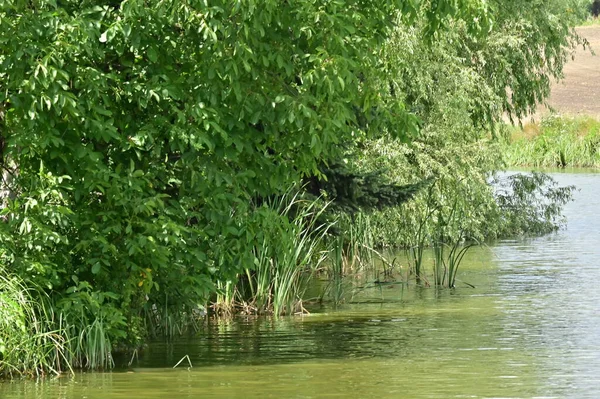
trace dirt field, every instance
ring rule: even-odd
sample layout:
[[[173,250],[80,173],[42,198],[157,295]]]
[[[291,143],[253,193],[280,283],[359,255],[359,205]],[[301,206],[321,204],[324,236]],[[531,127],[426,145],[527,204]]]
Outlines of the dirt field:
[[[561,113],[573,115],[588,115],[600,118],[600,26],[597,25],[577,28],[577,31],[590,42],[592,48],[596,53],[595,57],[588,49],[584,51],[581,47],[576,51],[574,60],[567,63],[565,67],[565,79],[558,83],[553,84],[551,96],[549,100],[549,105],[557,111]],[[549,111],[544,109],[539,111],[535,119]]]

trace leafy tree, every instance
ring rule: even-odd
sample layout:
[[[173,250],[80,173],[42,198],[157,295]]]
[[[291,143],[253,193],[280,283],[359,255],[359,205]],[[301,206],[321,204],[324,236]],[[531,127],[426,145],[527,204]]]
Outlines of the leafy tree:
[[[488,17],[493,23],[484,25],[487,29],[486,34],[473,34],[473,22],[457,15],[445,18],[445,29],[439,29],[430,35],[423,35],[430,27],[430,4],[426,2],[412,25],[399,23],[382,48],[376,69],[384,72],[373,75],[373,83],[379,87],[383,104],[403,104],[418,119],[425,132],[435,124],[444,126],[440,142],[420,149],[424,154],[456,143],[460,146],[479,141],[489,129],[493,131],[504,114],[516,122],[535,110],[549,95],[551,80],[561,78],[564,65],[575,45],[587,43],[571,28],[581,18],[585,5],[579,0],[525,1],[488,1]],[[338,199],[346,210],[355,211],[358,204],[363,208],[399,205],[400,201],[391,202],[386,199],[392,186],[395,199],[406,199],[411,197],[399,193],[412,191],[405,178],[394,181],[393,172],[371,166],[361,172],[354,164],[365,161],[362,155],[364,144],[357,146],[347,145],[347,153],[321,169],[328,180],[316,186]],[[377,127],[379,133],[367,138],[394,136],[399,124],[394,120],[391,124],[380,123]],[[483,169],[466,169],[464,177],[489,173],[499,167],[498,163],[486,162]],[[369,110],[381,120],[386,120],[385,105]],[[414,177],[431,175],[427,169],[415,170],[409,181],[416,184]],[[387,194],[368,187],[387,187]],[[471,182],[485,182],[485,178],[470,178]],[[455,162],[449,162],[449,171],[456,168]],[[468,166],[470,161],[466,155],[463,159]],[[442,115],[440,109],[453,116]],[[454,124],[447,123],[454,117]],[[379,167],[391,168],[385,164]]]
[[[531,1],[513,0],[494,0],[489,2],[490,11],[494,20],[494,27],[483,41],[463,34],[461,55],[467,65],[477,70],[497,96],[502,100],[500,109],[487,109],[482,116],[489,122],[495,122],[505,113],[514,122],[522,119],[535,111],[537,106],[549,97],[551,80],[560,80],[563,76],[563,68],[576,46],[581,44],[586,48],[587,42],[572,28],[582,17],[582,2],[578,0],[535,0]]]
[[[399,26],[386,43],[381,61],[385,79],[379,84],[389,87],[388,98],[398,98],[421,119],[422,128],[419,136],[410,142],[403,143],[385,136],[377,140],[370,140],[350,158],[356,170],[366,175],[385,170],[385,176],[396,185],[411,184],[431,177],[435,182],[430,188],[419,193],[414,201],[376,213],[370,220],[375,240],[380,245],[416,247],[441,241],[454,242],[465,239],[481,239],[507,235],[509,231],[517,234],[548,232],[550,226],[555,226],[560,209],[568,197],[558,198],[548,191],[544,179],[535,180],[534,188],[552,205],[552,216],[543,229],[538,227],[538,213],[512,211],[511,217],[503,203],[514,200],[521,209],[534,209],[544,201],[530,196],[523,199],[496,196],[489,182],[491,175],[503,166],[499,149],[487,133],[505,114],[517,119],[525,116],[547,97],[551,79],[559,78],[570,51],[582,41],[570,27],[577,19],[577,1],[525,2],[507,2],[488,2],[494,23],[486,36],[473,36],[464,21],[455,18],[448,22],[449,29],[437,32],[435,42],[421,36],[419,26]],[[526,228],[514,227],[517,218]],[[509,218],[511,227],[502,227]]]
[[[416,0],[392,1],[339,0],[335,1],[178,1],[147,2],[131,0],[100,5],[88,0],[44,1],[1,0],[0,9],[0,131],[6,195],[0,234],[3,259],[16,273],[49,290],[60,309],[106,321],[110,337],[136,339],[143,333],[139,315],[157,305],[175,304],[178,308],[204,302],[215,290],[214,282],[234,278],[244,265],[252,265],[260,214],[253,211],[250,199],[280,193],[306,175],[320,176],[320,160],[335,160],[342,154],[340,143],[353,142],[375,130],[402,136],[416,130],[416,120],[401,101],[390,101],[381,83],[380,49],[397,21],[412,25],[421,11]],[[465,16],[470,32],[485,31],[485,2],[470,0],[431,0],[425,4],[427,19],[421,30],[430,37],[453,16]]]

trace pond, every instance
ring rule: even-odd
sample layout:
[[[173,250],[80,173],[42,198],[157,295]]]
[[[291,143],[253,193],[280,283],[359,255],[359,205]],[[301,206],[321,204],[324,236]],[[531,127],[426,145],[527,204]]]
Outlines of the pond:
[[[569,221],[567,230],[541,238],[505,241],[472,250],[461,266],[458,278],[474,286],[461,283],[452,291],[394,285],[364,290],[351,301],[337,308],[322,308],[306,316],[271,319],[242,319],[208,323],[197,337],[150,345],[130,367],[106,373],[90,373],[39,381],[6,382],[0,385],[0,399],[81,398],[97,399],[138,398],[551,398],[597,398],[600,391],[600,242],[600,174],[582,172],[553,174],[563,184],[575,184],[580,190],[565,211]],[[187,369],[187,360],[176,369],[171,368],[187,354],[194,368]]]

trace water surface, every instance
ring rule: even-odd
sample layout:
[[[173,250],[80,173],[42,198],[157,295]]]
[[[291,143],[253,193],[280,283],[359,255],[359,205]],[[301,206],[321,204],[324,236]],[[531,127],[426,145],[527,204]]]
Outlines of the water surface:
[[[600,173],[563,173],[554,175],[564,184],[575,184],[579,189],[575,202],[567,206],[568,229],[543,238],[504,241],[471,251],[460,269],[458,278],[475,286],[459,283],[457,289],[444,291],[399,285],[367,289],[339,308],[322,308],[308,316],[283,318],[279,320],[249,318],[207,323],[199,335],[169,343],[153,343],[130,368],[108,373],[92,373],[41,381],[10,382],[0,385],[0,399],[85,398],[112,399],[127,398],[475,398],[600,398],[600,257],[600,205]],[[171,369],[185,355],[189,355],[193,368]]]

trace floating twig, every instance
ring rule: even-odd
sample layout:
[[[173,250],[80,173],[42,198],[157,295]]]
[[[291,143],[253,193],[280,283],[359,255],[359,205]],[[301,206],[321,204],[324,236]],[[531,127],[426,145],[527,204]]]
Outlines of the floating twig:
[[[132,365],[134,358],[139,361],[138,355],[138,351],[136,348],[133,353],[129,363],[128,362],[128,367],[130,367]]]
[[[187,359],[189,366],[188,370],[189,369],[193,368],[192,363],[189,357],[189,355],[184,355],[186,356],[182,357],[180,361],[174,366],[173,365],[173,369],[177,368],[184,360],[185,359]]]

